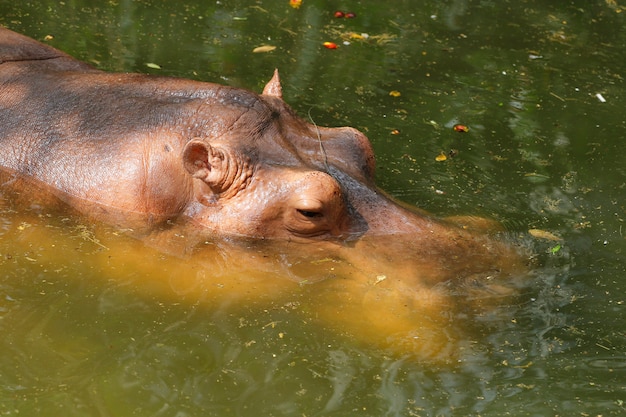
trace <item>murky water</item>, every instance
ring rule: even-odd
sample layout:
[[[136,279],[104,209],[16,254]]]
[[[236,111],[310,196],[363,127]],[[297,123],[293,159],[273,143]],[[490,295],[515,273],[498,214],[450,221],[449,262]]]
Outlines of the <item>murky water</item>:
[[[343,271],[342,259],[321,253],[302,258],[296,249],[266,251],[223,241],[205,249],[206,263],[187,263],[111,230],[62,217],[13,212],[8,205],[0,206],[0,412],[4,415],[70,416],[321,415],[422,416],[622,415],[626,406],[625,227],[626,159],[622,150],[626,134],[625,97],[626,6],[614,1],[447,1],[347,2],[337,6],[328,2],[305,0],[297,11],[284,2],[123,1],[111,2],[0,2],[0,24],[46,42],[102,69],[175,75],[260,90],[275,68],[280,68],[286,100],[302,115],[321,125],[352,125],[364,131],[373,142],[378,158],[377,179],[384,189],[404,201],[441,215],[474,214],[497,218],[517,237],[531,228],[563,237],[561,242],[537,239],[532,243],[539,261],[521,295],[501,298],[484,310],[471,304],[453,310],[427,311],[418,325],[424,338],[443,334],[456,356],[449,362],[412,358],[374,342],[354,338],[352,330],[320,319],[320,306],[333,292],[326,275]],[[336,8],[356,13],[355,19],[333,18]],[[277,46],[272,52],[252,53],[254,47]],[[452,130],[457,123],[469,126],[467,134]],[[323,48],[325,41],[338,43],[336,50]]]

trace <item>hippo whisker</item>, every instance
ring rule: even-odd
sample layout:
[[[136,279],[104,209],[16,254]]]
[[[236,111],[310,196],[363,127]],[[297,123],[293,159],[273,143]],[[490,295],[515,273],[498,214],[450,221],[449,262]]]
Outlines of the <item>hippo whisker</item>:
[[[325,168],[327,173],[331,172],[330,171],[328,163],[328,156],[323,145],[323,144],[319,127],[313,119],[311,113],[311,108],[309,108],[308,112],[307,112],[309,120],[310,120],[315,129],[316,134],[319,145],[320,151],[323,157],[323,160]]]

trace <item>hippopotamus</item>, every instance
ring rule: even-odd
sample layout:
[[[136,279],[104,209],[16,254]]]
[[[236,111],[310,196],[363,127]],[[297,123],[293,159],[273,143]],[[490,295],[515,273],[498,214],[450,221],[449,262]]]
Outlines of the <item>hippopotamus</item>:
[[[0,27],[0,206],[10,201],[30,213],[40,210],[70,212],[88,221],[129,232],[153,247],[172,240],[190,240],[189,246],[209,240],[228,242],[263,242],[265,254],[277,253],[276,260],[293,255],[319,257],[311,264],[315,275],[344,278],[331,280],[310,295],[326,307],[315,313],[330,323],[348,326],[365,339],[380,339],[394,349],[406,345],[414,351],[416,321],[436,333],[440,327],[437,320],[423,319],[427,308],[437,316],[450,305],[441,296],[441,288],[488,285],[494,290],[499,279],[519,274],[527,262],[520,248],[499,237],[500,229],[487,219],[469,216],[440,219],[420,209],[397,201],[378,188],[375,182],[375,155],[366,135],[351,127],[326,128],[302,119],[283,101],[281,84],[277,70],[260,94],[243,89],[199,81],[132,73],[107,73],[82,62],[54,48]],[[156,279],[155,265],[148,262],[146,280]],[[270,255],[248,257],[255,262],[264,262]],[[445,331],[439,339],[441,347],[449,342]],[[290,275],[299,264],[289,260]],[[410,335],[403,339],[393,338],[398,334]],[[144,258],[140,252],[131,261]],[[427,340],[423,331],[418,340]],[[248,294],[247,284],[240,292]]]
[[[182,226],[206,238],[238,238],[306,243],[310,249],[332,244],[376,272],[385,264],[410,277],[413,284],[463,278],[491,277],[518,262],[513,260],[515,250],[493,238],[487,221],[473,217],[442,219],[394,200],[375,185],[375,156],[367,136],[352,127],[327,128],[303,120],[283,101],[281,84],[277,70],[260,94],[243,89],[199,81],[132,73],[105,73],[56,49],[0,27],[0,192],[16,194],[32,206],[64,207],[90,219],[123,228],[132,229],[144,236]]]

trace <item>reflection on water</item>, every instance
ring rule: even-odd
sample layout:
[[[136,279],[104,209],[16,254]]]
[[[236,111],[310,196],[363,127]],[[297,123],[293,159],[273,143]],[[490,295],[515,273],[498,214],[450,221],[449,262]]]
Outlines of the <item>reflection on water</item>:
[[[94,235],[63,221],[65,228],[49,218],[20,223],[16,214],[4,213],[2,256],[2,341],[3,412],[14,410],[41,415],[56,415],[71,405],[76,415],[124,415],[140,411],[155,415],[195,415],[202,412],[214,415],[297,414],[301,409],[316,410],[319,416],[353,409],[374,414],[404,415],[437,409],[440,416],[483,412],[501,398],[535,396],[537,379],[546,380],[556,365],[552,358],[577,347],[579,334],[569,328],[567,308],[577,295],[565,282],[568,273],[566,256],[548,258],[547,267],[535,271],[536,276],[521,295],[487,308],[461,302],[465,307],[435,314],[426,310],[423,319],[438,323],[448,340],[445,354],[457,359],[447,366],[430,361],[423,362],[352,338],[355,330],[319,321],[320,302],[337,287],[324,285],[331,280],[314,283],[282,278],[282,271],[265,271],[255,276],[228,276],[220,269],[216,275],[180,264],[181,259],[160,254],[125,236],[107,236],[106,230]],[[606,356],[583,361],[585,369],[614,373],[623,370],[619,357]],[[128,253],[139,250],[158,271],[145,275],[145,264],[117,264],[120,247]],[[431,327],[421,328],[416,323],[415,346],[425,348]],[[367,308],[364,304],[363,319],[367,319]],[[32,233],[38,228],[47,234]]]
[[[43,415],[54,415],[73,402],[77,415],[84,412],[118,415],[141,409],[154,415],[206,412],[217,415],[292,414],[304,409],[316,409],[322,415],[348,409],[397,414],[435,407],[462,409],[493,400],[491,357],[499,355],[507,368],[524,367],[527,360],[511,356],[511,349],[500,350],[500,346],[516,346],[518,328],[511,324],[522,303],[528,303],[528,297],[442,287],[435,291],[397,293],[390,278],[365,277],[366,281],[354,286],[362,271],[340,257],[281,246],[276,253],[271,246],[227,241],[201,243],[191,258],[168,255],[107,227],[85,225],[72,219],[38,214],[28,217],[8,209],[3,213],[2,267],[2,327],[6,335],[0,369],[13,375],[3,380],[3,392],[12,399],[2,405],[7,413],[13,408]],[[431,398],[433,390],[446,397]],[[471,379],[476,392],[466,389]]]

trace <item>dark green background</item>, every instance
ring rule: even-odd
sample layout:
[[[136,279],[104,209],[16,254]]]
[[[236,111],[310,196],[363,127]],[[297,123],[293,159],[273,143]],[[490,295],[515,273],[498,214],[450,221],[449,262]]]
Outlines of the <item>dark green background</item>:
[[[546,265],[535,273],[535,283],[518,305],[503,307],[505,314],[482,318],[476,340],[466,341],[479,347],[475,359],[452,369],[405,362],[294,320],[284,311],[216,312],[211,318],[194,313],[193,307],[146,302],[120,288],[56,283],[43,271],[6,262],[0,265],[0,335],[0,411],[2,415],[196,416],[201,415],[304,416],[468,416],[622,415],[626,410],[625,219],[626,172],[625,143],[626,9],[610,0],[560,1],[537,0],[495,1],[305,1],[298,11],[290,7],[287,0],[239,1],[0,1],[0,24],[39,40],[53,36],[46,42],[104,70],[145,72],[199,79],[260,91],[276,67],[281,71],[285,99],[302,115],[321,125],[351,125],[367,133],[378,156],[377,181],[399,199],[441,215],[472,213],[498,218],[514,233],[537,227],[565,237],[561,250],[552,254],[548,245],[538,246]],[[287,345],[264,333],[261,326],[241,326],[241,317],[258,324],[282,319],[292,337]],[[334,19],[337,9],[356,13],[356,19]],[[436,163],[436,155],[455,149],[457,157]],[[345,42],[347,33],[368,34],[368,39]],[[259,45],[277,46],[271,53],[251,53]],[[452,131],[455,122],[471,127],[466,135]],[[241,349],[242,342],[253,339],[259,342],[250,349]],[[340,44],[336,51],[323,48],[325,40]],[[94,299],[106,314],[93,317]],[[40,296],[46,280],[51,283],[44,301]],[[125,346],[110,351],[105,344]]]

